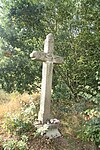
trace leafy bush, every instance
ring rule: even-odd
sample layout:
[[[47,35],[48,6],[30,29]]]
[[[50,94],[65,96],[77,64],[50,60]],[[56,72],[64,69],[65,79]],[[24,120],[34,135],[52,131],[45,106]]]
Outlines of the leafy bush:
[[[37,115],[36,114],[36,110],[35,106],[33,102],[28,103],[30,104],[24,104],[23,108],[22,106],[22,111],[20,113],[14,114],[10,115],[12,114],[8,114],[3,126],[9,133],[13,133],[12,132],[16,134],[20,135],[24,132],[30,131],[29,130],[32,126],[33,128],[33,123]]]
[[[86,110],[83,114],[84,121],[83,122],[81,130],[79,131],[79,135],[82,139],[86,141],[86,140],[89,141],[93,141],[99,148],[100,146],[100,110],[96,109],[98,110],[94,109],[90,109],[92,110]]]
[[[10,140],[6,142],[4,142],[3,146],[4,150],[10,149],[8,150],[14,150],[16,145],[16,141],[14,140]]]
[[[84,118],[81,130],[79,131],[79,135],[82,139],[90,141],[93,141],[99,148],[100,146],[100,91],[99,93],[100,89],[100,79],[98,71],[97,70],[95,77],[96,82],[97,80],[97,84],[96,88],[94,88],[88,85],[85,86],[84,91],[80,92],[79,95],[81,95],[87,102],[91,102],[93,105],[83,113],[83,120]]]
[[[12,150],[16,150],[14,149],[22,150],[26,150],[27,149],[27,145],[28,137],[25,135],[23,135],[20,140],[16,140],[12,139],[9,140],[4,142],[3,145],[4,150],[9,150],[7,149]]]
[[[85,100],[93,102],[94,104],[98,104],[99,106],[100,102],[100,76],[98,72],[98,70],[95,74],[95,77],[96,87],[93,87],[89,85],[86,85],[83,90],[84,91],[80,91],[78,95],[84,98]],[[97,105],[96,107],[98,107]]]
[[[14,150],[16,149],[21,150],[25,150],[29,149],[27,148],[28,134],[28,130],[29,132],[31,128],[34,133],[35,131],[35,126],[34,128],[33,123],[36,117],[37,117],[36,113],[36,109],[34,104],[31,100],[30,103],[26,104],[23,101],[22,104],[21,112],[20,113],[16,112],[18,113],[11,114],[9,113],[6,118],[4,122],[3,128],[4,127],[6,129],[9,134],[13,136],[13,139],[11,138],[8,139],[3,142],[3,146],[4,150]],[[27,133],[27,136],[26,135]]]

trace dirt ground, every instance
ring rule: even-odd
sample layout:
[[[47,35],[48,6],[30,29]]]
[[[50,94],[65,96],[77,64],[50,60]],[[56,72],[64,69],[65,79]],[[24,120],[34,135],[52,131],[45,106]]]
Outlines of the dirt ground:
[[[68,136],[65,138],[63,136],[56,138],[51,139],[44,137],[46,136],[34,137],[34,136],[30,134],[28,144],[28,150],[99,150],[95,148],[97,147],[92,143],[87,143],[83,142],[79,139],[76,139],[70,135],[66,135]],[[2,146],[0,146],[0,150],[3,150]]]
[[[83,142],[73,138],[72,137],[68,135],[69,136],[65,139],[64,137],[54,138],[56,139],[51,139],[51,140],[45,137],[37,138],[32,139],[32,138],[30,139],[29,144],[29,150],[97,150],[94,144],[92,143],[83,143]]]
[[[98,150],[94,144],[92,143],[87,142],[87,143],[84,142],[74,136],[73,131],[77,129],[75,128],[80,125],[80,119],[77,114],[78,111],[79,113],[79,110],[78,109],[76,113],[76,110],[76,109],[72,108],[72,106],[67,109],[71,108],[71,112],[67,113],[60,111],[60,108],[63,106],[65,106],[65,104],[60,104],[57,103],[54,108],[54,111],[53,116],[57,117],[61,122],[62,125],[60,127],[61,135],[64,135],[64,137],[62,136],[58,138],[51,139],[51,140],[43,136],[34,138],[33,133],[35,131],[30,131],[29,136],[28,146],[28,150]],[[2,119],[5,113],[5,109],[8,113],[9,107],[12,110],[11,113],[16,106],[16,110],[18,110],[19,106],[18,99],[18,97],[16,102],[16,98],[16,96],[15,95],[15,99],[14,96],[13,97],[13,98],[15,101],[8,101],[8,103],[4,103],[4,105],[0,105],[1,106],[0,109],[1,115],[0,122],[0,126],[2,126]],[[5,134],[4,130],[0,127],[0,136],[8,138],[7,137]],[[25,95],[24,93],[23,98],[25,102],[26,99],[26,103],[28,100],[28,96],[27,94]],[[0,150],[4,150],[3,149],[1,145],[3,143],[0,143]],[[79,106],[76,108],[83,108],[84,104],[81,107],[79,103]],[[33,99],[37,99],[37,95],[32,96],[36,98]],[[68,134],[68,133],[72,133],[73,134]],[[72,111],[73,109],[73,113]],[[3,106],[5,107],[2,107]]]

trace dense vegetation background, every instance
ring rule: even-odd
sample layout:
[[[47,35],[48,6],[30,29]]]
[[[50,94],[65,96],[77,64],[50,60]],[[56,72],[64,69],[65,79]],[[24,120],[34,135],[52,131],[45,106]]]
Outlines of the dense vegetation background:
[[[64,64],[56,66],[54,66],[53,83],[53,99],[56,101],[62,100],[67,104],[69,100],[74,101],[79,101],[80,103],[83,99],[87,102],[92,103],[92,108],[84,112],[89,115],[91,114],[91,110],[95,115],[97,122],[96,126],[94,120],[90,121],[90,126],[93,125],[96,127],[94,132],[99,135],[96,138],[92,137],[94,140],[100,138],[100,132],[99,128],[100,122],[100,117],[98,114],[100,111],[100,93],[99,95],[100,87],[100,67],[99,63],[100,57],[100,4],[99,0],[83,0],[53,0],[49,1],[45,0],[1,0],[0,3],[0,78],[0,84],[1,88],[8,92],[18,91],[21,93],[27,91],[31,93],[35,91],[40,91],[41,79],[41,70],[42,62],[31,61],[29,54],[34,50],[39,51],[43,51],[43,43],[45,38],[48,33],[53,33],[55,40],[55,53],[65,58]],[[95,140],[98,145],[100,139],[99,140]],[[97,115],[94,113],[97,112]]]

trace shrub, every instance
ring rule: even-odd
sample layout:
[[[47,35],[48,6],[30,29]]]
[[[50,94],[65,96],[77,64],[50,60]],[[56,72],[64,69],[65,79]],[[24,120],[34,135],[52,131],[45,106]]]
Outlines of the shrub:
[[[20,113],[15,113],[11,115],[12,114],[8,114],[5,120],[3,127],[10,133],[14,132],[12,133],[19,135],[20,135],[25,132],[29,131],[30,128],[33,127],[33,123],[37,115],[36,114],[36,110],[35,106],[33,102],[28,103],[30,104],[24,104],[22,108]]]
[[[84,140],[93,141],[99,148],[100,146],[100,78],[98,72],[96,72],[95,79],[97,81],[97,85],[96,88],[94,88],[88,85],[86,85],[84,91],[80,92],[79,95],[83,97],[87,102],[91,102],[92,103],[92,107],[88,109],[87,107],[87,109],[83,114],[83,122],[81,130],[79,132],[79,136]]]
[[[28,149],[27,146],[28,137],[25,135],[23,135],[20,140],[15,139],[17,140],[11,139],[9,140],[4,142],[3,145],[4,150],[16,150],[14,149],[19,150],[27,150]]]
[[[16,141],[14,140],[10,140],[8,141],[3,143],[3,146],[4,150],[15,150],[16,145]]]
[[[93,141],[99,148],[100,146],[100,112],[97,108],[97,111],[96,109],[92,109],[90,110],[86,110],[83,115],[83,120],[84,118],[83,122],[82,127],[79,132],[79,136],[84,140],[87,141],[85,140],[89,141]]]
[[[21,112],[13,113],[14,114],[8,113],[8,114],[4,122],[4,125],[3,126],[6,130],[11,136],[12,137],[13,135],[13,139],[11,138],[8,139],[3,142],[3,146],[4,150],[16,150],[14,149],[23,150],[27,150],[28,133],[32,128],[32,132],[35,132],[35,128],[33,124],[33,122],[34,122],[37,115],[36,114],[36,109],[34,104],[31,100],[30,103],[25,104],[23,101],[22,104]]]

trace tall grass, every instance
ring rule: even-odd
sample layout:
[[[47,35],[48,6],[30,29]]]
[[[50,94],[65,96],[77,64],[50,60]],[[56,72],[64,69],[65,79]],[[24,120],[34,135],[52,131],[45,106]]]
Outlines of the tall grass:
[[[39,99],[39,95],[38,93],[34,93],[31,95],[27,94],[29,93],[24,93],[21,95],[20,93],[16,92],[9,94],[2,90],[0,90],[0,119],[1,119],[8,113],[12,113],[16,111],[20,111],[22,103],[24,102],[25,103],[29,103],[30,99],[33,101],[36,101],[36,103]]]

